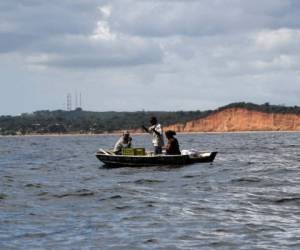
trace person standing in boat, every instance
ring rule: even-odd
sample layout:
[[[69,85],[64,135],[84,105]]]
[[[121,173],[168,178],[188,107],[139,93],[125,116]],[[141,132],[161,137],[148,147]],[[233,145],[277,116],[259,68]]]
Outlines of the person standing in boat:
[[[116,154],[122,154],[122,149],[125,148],[131,148],[132,144],[131,141],[132,143],[132,138],[130,137],[130,133],[128,131],[124,131],[122,136],[121,137],[116,143],[114,147],[113,153],[114,152]]]
[[[163,131],[161,124],[159,124],[156,117],[151,117],[150,122],[151,126],[148,128],[147,128],[144,126],[142,126],[144,130],[148,133],[152,134],[153,138],[152,141],[154,148],[154,154],[162,154],[162,147],[164,146]]]
[[[165,134],[168,140],[168,142],[165,149],[166,149],[166,154],[169,155],[179,155],[181,154],[178,141],[174,136],[176,135],[176,132],[172,130],[169,130],[165,132]]]

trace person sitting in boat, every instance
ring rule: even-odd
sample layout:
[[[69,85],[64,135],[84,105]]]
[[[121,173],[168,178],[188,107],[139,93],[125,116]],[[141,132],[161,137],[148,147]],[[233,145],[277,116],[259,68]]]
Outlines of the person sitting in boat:
[[[130,133],[128,131],[124,131],[123,134],[116,143],[114,147],[113,153],[114,152],[116,154],[122,154],[122,149],[125,148],[131,148],[132,144],[131,141],[132,143],[132,138],[130,137]]]
[[[172,130],[169,130],[165,132],[165,134],[168,140],[168,142],[165,149],[166,149],[166,154],[169,155],[180,155],[181,153],[179,148],[179,144],[177,139],[174,137],[176,134],[176,132]]]
[[[163,131],[161,124],[159,124],[156,117],[151,117],[150,122],[151,126],[148,128],[147,128],[144,126],[141,127],[148,133],[152,134],[153,140],[152,138],[152,142],[154,147],[154,154],[162,154],[162,147],[164,146]]]

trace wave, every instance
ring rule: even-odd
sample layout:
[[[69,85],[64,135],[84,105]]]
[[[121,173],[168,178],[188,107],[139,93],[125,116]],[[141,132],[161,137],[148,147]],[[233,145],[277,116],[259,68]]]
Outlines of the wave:
[[[87,189],[80,189],[82,190],[78,190],[74,192],[59,194],[54,194],[53,197],[60,198],[62,198],[72,196],[90,196],[95,195],[95,192],[93,191],[91,191]]]

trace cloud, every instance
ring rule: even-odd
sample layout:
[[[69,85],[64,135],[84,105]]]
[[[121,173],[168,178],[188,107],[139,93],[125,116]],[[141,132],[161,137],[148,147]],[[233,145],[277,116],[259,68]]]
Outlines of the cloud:
[[[188,60],[196,56],[214,57],[216,61],[221,60],[222,56],[216,56],[217,53],[229,54],[240,48],[239,43],[247,40],[247,34],[252,33],[256,34],[254,38],[257,49],[266,50],[275,49],[284,45],[289,46],[293,39],[298,41],[298,33],[293,29],[287,27],[281,28],[275,28],[284,24],[293,26],[297,23],[294,19],[289,17],[287,13],[299,13],[295,9],[296,1],[262,0],[259,4],[249,1],[234,0],[228,1],[212,1],[208,0],[198,1],[167,0],[163,1],[148,0],[140,1],[131,0],[117,1],[97,0],[37,1],[12,0],[0,3],[0,53],[18,53],[23,55],[25,63],[31,63],[33,58],[34,63],[50,67],[64,68],[79,67],[86,68],[130,66],[136,65],[157,64],[172,60],[174,55],[180,55],[181,59]],[[221,41],[229,40],[229,36],[235,37],[232,45],[222,45]],[[232,69],[234,60],[230,59],[223,63]],[[35,60],[39,57],[43,60]]]
[[[296,60],[298,59],[288,55],[281,55],[274,57],[272,60],[268,61],[257,61],[253,63],[254,68],[261,70],[264,70],[264,72],[269,69],[275,70],[288,69],[296,69],[299,64],[299,60]]]
[[[300,41],[300,30],[283,28],[282,29],[272,30],[264,30],[257,33],[255,39],[255,43],[258,49],[266,50],[279,49],[285,48],[293,46],[298,45]]]
[[[0,54],[3,53],[7,53],[12,52],[19,51],[23,49],[27,46],[34,40],[34,36],[33,36],[29,34],[22,34],[6,32],[2,32],[4,33],[0,33]]]
[[[24,57],[24,63],[59,68],[88,68],[126,66],[140,65],[158,62],[162,61],[162,52],[158,44],[145,40],[119,33],[113,33],[110,29],[109,23],[105,20],[110,17],[111,7],[105,3],[108,1],[95,1],[91,0],[87,1],[16,1],[12,0],[9,4],[1,4],[1,9],[0,13],[3,14],[1,19],[6,21],[0,27],[0,53],[21,53]]]
[[[131,0],[124,0],[121,6],[118,1],[113,1],[111,16],[109,20],[112,28],[119,31],[135,35],[144,36],[164,37],[180,35],[191,36],[209,36],[222,33],[233,33],[259,29],[262,27],[270,27],[275,28],[283,24],[291,22],[286,17],[285,21],[281,21],[281,18],[286,16],[290,6],[289,2],[277,0],[264,0],[259,2],[235,0],[227,1],[213,1],[209,0],[197,1],[145,1],[139,2]]]

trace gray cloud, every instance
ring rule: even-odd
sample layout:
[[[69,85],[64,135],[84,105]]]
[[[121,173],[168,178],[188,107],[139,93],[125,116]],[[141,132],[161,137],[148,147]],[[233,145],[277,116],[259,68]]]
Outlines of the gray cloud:
[[[198,36],[209,36],[222,33],[234,33],[263,28],[277,28],[285,26],[299,27],[299,23],[294,20],[299,18],[300,10],[295,7],[296,2],[274,0],[250,1],[233,0],[229,1],[212,1],[208,0],[198,1],[148,1],[138,2],[131,0],[124,0],[125,5],[120,5],[118,1],[114,1],[112,15],[109,21],[113,29],[131,34],[143,36],[154,36],[163,37],[175,35]],[[294,17],[289,18],[290,11],[294,12]]]
[[[129,66],[139,64],[147,64],[161,61],[162,53],[159,46],[150,41],[143,41],[129,37],[125,35],[120,36],[112,34],[111,40],[96,33],[105,15],[98,9],[108,1],[94,1],[94,0],[82,1],[13,1],[13,0],[8,3],[0,5],[1,20],[4,24],[0,28],[0,53],[16,52],[22,54],[25,58],[27,63],[40,64],[45,66],[54,67],[77,67],[89,68],[114,66]],[[105,28],[103,32],[109,32]],[[39,55],[42,59],[38,59]]]
[[[0,8],[1,17],[0,15],[1,22],[8,24],[7,31],[12,32],[33,35],[35,35],[37,39],[43,37],[50,37],[55,35],[72,34],[87,34],[91,32],[95,26],[95,22],[97,19],[97,4],[92,4],[87,2],[85,11],[79,8],[75,8],[79,2],[75,0],[73,4],[69,1],[21,1],[11,0],[4,9]]]
[[[17,51],[24,48],[25,47],[32,41],[34,40],[34,37],[30,35],[26,34],[8,33],[0,33],[0,53],[5,53]]]
[[[133,53],[130,51],[124,51],[124,53],[119,53],[113,52],[114,55],[106,53],[101,54],[103,53],[81,55],[55,56],[48,58],[35,58],[31,64],[41,65],[53,67],[72,68],[87,68],[110,67],[127,67],[139,65],[157,63],[162,61],[162,55],[157,50],[156,53],[149,53],[145,50],[137,53]]]
[[[91,33],[94,29],[96,25],[97,15],[97,8],[96,1],[89,1],[85,4],[81,1],[74,1],[72,4],[71,1],[30,1],[10,0],[12,1],[1,2],[0,9],[0,23],[1,45],[7,45],[8,49],[2,48],[3,51],[9,51],[11,50],[20,51],[38,42],[46,41],[55,37],[63,37],[67,35],[86,35]],[[79,8],[79,4],[86,7],[84,8]],[[9,44],[13,44],[15,46],[9,46]]]
[[[84,68],[93,67],[132,65],[152,63],[161,63],[164,56],[167,61],[167,55],[178,54],[185,60],[201,54],[201,50],[213,53],[221,47],[229,52],[238,49],[240,42],[245,42],[246,38],[242,35],[263,29],[292,28],[298,27],[300,14],[298,1],[264,0],[259,2],[235,0],[227,1],[184,1],[180,0],[156,1],[115,0],[109,1],[84,0],[64,1],[11,0],[0,4],[0,18],[2,25],[0,25],[0,53],[16,52],[23,54],[25,58],[41,54],[44,59],[36,62],[44,65],[62,67],[72,67],[72,62],[76,68],[81,66]],[[103,37],[98,37],[97,42],[91,41],[91,37],[96,36],[99,25],[103,27],[101,32],[109,32],[114,39],[107,39]],[[233,43],[229,46],[222,46],[220,42],[226,41],[229,36],[234,36]],[[109,13],[100,10],[104,7],[109,8]],[[141,42],[139,43],[133,42],[138,36]],[[177,45],[173,43],[175,36],[178,40]],[[45,62],[45,54],[49,55]],[[185,40],[185,36],[191,38]],[[125,48],[124,44],[129,44]]]

